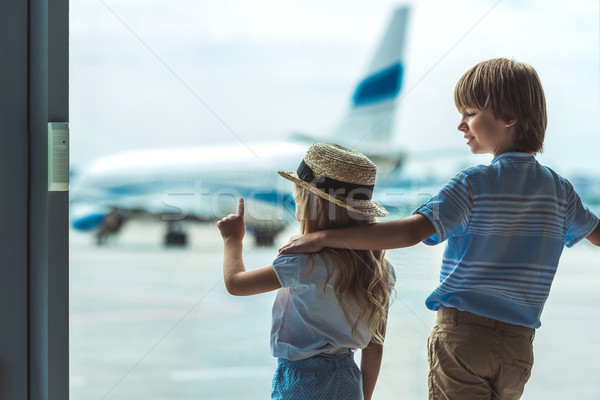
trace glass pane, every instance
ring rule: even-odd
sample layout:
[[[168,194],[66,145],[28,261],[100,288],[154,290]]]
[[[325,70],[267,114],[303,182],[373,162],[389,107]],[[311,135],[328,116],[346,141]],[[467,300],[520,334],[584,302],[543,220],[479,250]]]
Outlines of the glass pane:
[[[71,395],[73,399],[268,399],[276,361],[270,354],[269,337],[274,293],[237,298],[227,294],[222,281],[222,240],[213,222],[182,221],[180,226],[168,222],[189,212],[199,200],[223,213],[227,206],[212,201],[222,188],[231,196],[251,194],[256,203],[248,209],[260,214],[260,199],[275,186],[289,198],[291,191],[274,172],[279,168],[296,168],[301,157],[287,155],[293,145],[274,147],[283,165],[270,163],[259,143],[303,137],[332,141],[349,140],[343,128],[358,134],[355,144],[369,150],[382,167],[375,193],[392,211],[391,219],[407,216],[462,168],[491,161],[490,155],[471,155],[460,132],[453,97],[454,84],[467,69],[484,59],[506,55],[533,65],[541,77],[547,99],[549,120],[544,153],[537,158],[570,180],[590,208],[600,213],[600,118],[597,2],[579,2],[569,7],[547,2],[446,2],[439,0],[411,6],[404,61],[371,74],[378,64],[369,63],[392,15],[395,2],[305,2],[301,4],[231,1],[214,2],[133,0],[125,1],[71,2],[70,105],[73,181],[71,193],[70,292]],[[600,367],[586,360],[600,357],[592,335],[600,326],[595,314],[599,298],[598,250],[585,242],[565,251],[535,339],[535,365],[524,395],[529,399],[597,398]],[[387,252],[398,276],[397,297],[391,307],[383,363],[374,398],[424,399],[427,395],[427,339],[436,315],[423,304],[438,280],[443,247],[419,245]],[[298,232],[297,222],[277,197],[285,228],[270,244],[259,246],[250,232],[245,239],[245,264],[250,268],[269,265],[286,239]],[[343,120],[352,108],[379,96],[392,96],[381,120]],[[212,160],[207,170],[162,168],[184,159],[192,149],[203,149],[203,161]],[[97,166],[113,171],[80,191],[77,183]],[[96,164],[97,160],[120,152],[158,148],[157,153],[141,153],[146,169],[129,153]],[[186,233],[187,246],[163,246],[169,226],[176,242],[180,228]],[[98,236],[98,229],[80,230],[101,221],[105,230],[119,233]],[[380,89],[394,73],[392,92]],[[394,133],[377,142],[375,132]],[[115,206],[126,190],[135,194]],[[112,188],[98,196],[97,188]]]

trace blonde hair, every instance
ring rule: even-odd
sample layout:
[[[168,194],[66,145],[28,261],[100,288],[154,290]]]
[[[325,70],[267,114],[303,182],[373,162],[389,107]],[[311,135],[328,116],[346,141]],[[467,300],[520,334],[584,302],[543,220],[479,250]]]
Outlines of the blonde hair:
[[[492,112],[496,118],[505,121],[516,120],[515,129],[515,148],[519,151],[535,154],[542,151],[547,121],[547,115],[545,97],[541,82],[534,68],[526,64],[503,58],[497,58],[481,62],[473,67],[462,76],[455,87],[455,104],[459,110],[466,107],[474,107]]]
[[[393,289],[394,282],[390,263],[385,258],[385,251],[379,251],[325,248],[320,254],[326,258],[327,277],[324,288],[332,287],[339,304],[349,321],[353,324],[352,333],[354,338],[357,328],[366,317],[368,328],[372,335],[372,340],[378,343],[383,343],[387,321],[390,294]],[[302,234],[329,229],[336,229],[375,222],[374,218],[358,214],[326,200],[295,184],[296,204]],[[335,272],[335,282],[329,283]],[[353,321],[351,316],[357,313],[358,317]]]

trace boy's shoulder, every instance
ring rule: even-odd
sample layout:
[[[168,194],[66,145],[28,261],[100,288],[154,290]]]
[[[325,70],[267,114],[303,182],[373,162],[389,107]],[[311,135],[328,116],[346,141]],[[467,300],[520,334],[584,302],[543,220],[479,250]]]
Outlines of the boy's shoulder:
[[[551,168],[540,163],[533,156],[528,161],[524,157],[520,159],[507,160],[510,162],[493,162],[487,165],[481,164],[464,168],[450,181],[463,182],[476,191],[479,190],[495,190],[501,188],[505,189],[510,188],[515,189],[520,188],[526,191],[532,190],[533,191],[547,189],[554,193],[556,189],[563,193],[572,193],[574,189],[571,183],[565,178]]]
[[[479,165],[472,166],[464,168],[457,173],[451,180],[461,180],[476,179],[479,177],[483,177],[489,174],[492,168],[488,165],[479,164]]]
[[[469,176],[488,173],[490,169],[490,165],[478,164],[480,165],[476,165],[464,168],[459,172],[459,174],[463,174]]]
[[[558,181],[565,181],[567,180],[549,167],[538,162],[534,155],[523,153],[508,153],[497,157],[489,164],[481,164],[464,168],[456,175],[471,176],[469,177],[480,176],[485,176],[489,175],[496,177],[505,173],[515,173],[518,175],[522,175],[527,172],[534,170],[538,173],[547,175]]]

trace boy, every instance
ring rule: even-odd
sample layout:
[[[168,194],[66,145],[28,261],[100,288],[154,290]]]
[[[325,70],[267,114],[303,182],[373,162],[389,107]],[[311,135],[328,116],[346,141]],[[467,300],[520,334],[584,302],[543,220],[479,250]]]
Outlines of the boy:
[[[530,374],[533,362],[532,342],[564,245],[570,247],[583,238],[600,247],[600,228],[597,217],[584,206],[569,182],[535,160],[534,155],[542,150],[546,123],[545,97],[537,72],[528,65],[505,59],[492,59],[478,64],[464,74],[455,88],[455,103],[462,117],[457,129],[462,132],[472,153],[490,153],[495,157],[490,164],[465,169],[448,182],[437,195],[415,210],[411,217],[357,228],[320,232],[298,237],[280,249],[281,253],[313,252],[325,247],[364,249],[387,249],[411,246],[421,241],[433,245],[448,240],[442,262],[439,286],[426,298],[426,307],[437,311],[437,321],[428,340],[429,378],[429,399],[519,399]]]

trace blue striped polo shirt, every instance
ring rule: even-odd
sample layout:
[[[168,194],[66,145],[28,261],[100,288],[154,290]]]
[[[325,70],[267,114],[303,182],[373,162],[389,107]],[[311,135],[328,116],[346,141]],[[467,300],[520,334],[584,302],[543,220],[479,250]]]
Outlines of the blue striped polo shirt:
[[[435,228],[436,234],[425,240],[425,244],[434,245],[448,240],[443,257],[439,284],[426,300],[426,306],[432,310],[451,307],[501,321],[536,328],[540,326],[540,316],[549,292],[564,245],[570,247],[590,234],[598,223],[598,219],[582,202],[570,183],[550,169],[539,164],[533,155],[513,152],[500,154],[488,165],[481,165],[463,170],[452,179],[432,198],[414,211],[427,217]]]

